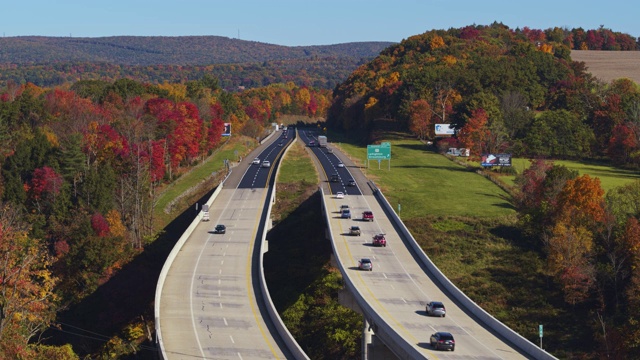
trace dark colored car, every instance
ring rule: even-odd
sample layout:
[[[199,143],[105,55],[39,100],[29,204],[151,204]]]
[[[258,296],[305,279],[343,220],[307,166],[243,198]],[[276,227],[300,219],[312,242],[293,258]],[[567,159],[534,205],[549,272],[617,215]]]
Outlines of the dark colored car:
[[[362,213],[362,217],[363,221],[374,221],[374,216],[372,212],[373,211],[365,211]]]
[[[356,184],[355,180],[351,179],[349,180],[348,181],[348,186],[356,186]]]
[[[447,332],[437,332],[432,334],[430,338],[430,342],[431,346],[437,350],[448,350],[455,351],[455,341],[452,334]]]
[[[225,234],[226,232],[226,226],[221,224],[217,224],[214,230],[215,233],[220,234]]]
[[[426,313],[431,316],[436,316],[445,317],[446,315],[446,309],[443,303],[438,301],[430,301],[426,306]]]

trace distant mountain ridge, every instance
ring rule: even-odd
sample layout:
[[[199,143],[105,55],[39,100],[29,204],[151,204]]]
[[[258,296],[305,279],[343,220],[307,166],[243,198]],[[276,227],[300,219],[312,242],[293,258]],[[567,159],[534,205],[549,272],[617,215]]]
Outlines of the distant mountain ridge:
[[[360,42],[329,45],[305,46],[284,46],[230,38],[219,36],[181,36],[177,37],[155,36],[121,36],[88,38],[28,36],[0,38],[0,64],[32,65],[39,64],[88,62],[93,63],[104,63],[124,65],[199,65],[264,62],[321,57],[347,57],[357,59],[370,59],[376,57],[381,51],[394,43],[390,42]]]

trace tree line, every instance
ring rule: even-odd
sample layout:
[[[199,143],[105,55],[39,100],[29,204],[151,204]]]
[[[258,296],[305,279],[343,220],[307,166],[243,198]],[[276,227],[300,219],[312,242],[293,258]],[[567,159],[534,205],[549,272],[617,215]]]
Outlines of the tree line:
[[[0,358],[67,359],[76,357],[71,348],[40,345],[29,341],[48,327],[55,318],[57,311],[79,302],[107,281],[157,237],[159,230],[152,217],[158,191],[220,147],[225,122],[231,124],[232,136],[261,137],[273,121],[286,114],[314,117],[325,112],[329,102],[329,91],[297,86],[292,83],[278,84],[237,93],[224,92],[216,78],[208,76],[200,80],[183,83],[152,85],[125,79],[110,82],[95,80],[77,82],[65,87],[45,88],[28,83],[23,85],[12,83],[0,91],[0,259]]]
[[[570,61],[570,49],[636,49],[637,44],[632,38],[604,29],[585,31],[510,29],[499,23],[487,26],[468,26],[460,29],[436,30],[412,37],[383,51],[379,57],[357,69],[349,79],[336,88],[327,121],[330,126],[350,132],[373,129],[375,120],[383,118],[425,140],[434,140],[441,148],[464,147],[471,149],[472,158],[479,159],[481,154],[504,153],[535,159],[530,168],[518,175],[513,192],[514,204],[518,210],[519,226],[528,239],[532,239],[547,261],[546,276],[561,289],[566,304],[590,319],[591,331],[597,352],[592,358],[640,358],[640,328],[636,313],[639,305],[640,284],[639,249],[640,190],[637,183],[605,193],[598,179],[576,173],[553,163],[553,159],[572,159],[609,162],[622,167],[638,169],[640,165],[640,87],[626,78],[607,83],[597,81],[586,71],[584,63]],[[436,123],[453,124],[457,136],[439,139],[433,131]]]

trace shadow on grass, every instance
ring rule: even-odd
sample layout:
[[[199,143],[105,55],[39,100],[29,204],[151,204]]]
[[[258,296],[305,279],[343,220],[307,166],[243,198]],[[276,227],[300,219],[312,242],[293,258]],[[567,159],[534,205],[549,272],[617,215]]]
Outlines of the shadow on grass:
[[[152,243],[146,246],[143,252],[136,257],[96,291],[68,309],[58,314],[56,321],[61,329],[51,329],[44,333],[45,343],[57,345],[69,343],[81,359],[97,353],[111,337],[122,334],[124,327],[131,322],[144,320],[153,332],[155,290],[160,272],[167,258],[177,241],[194,219],[197,213],[192,205],[163,229],[163,233]],[[142,344],[142,351],[120,359],[158,359],[154,341],[147,341]],[[208,200],[215,188],[196,201],[201,204]]]

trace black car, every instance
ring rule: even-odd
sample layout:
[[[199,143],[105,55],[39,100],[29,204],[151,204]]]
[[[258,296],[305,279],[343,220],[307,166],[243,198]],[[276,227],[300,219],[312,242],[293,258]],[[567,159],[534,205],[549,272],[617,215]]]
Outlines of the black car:
[[[225,234],[226,232],[226,226],[221,224],[217,224],[214,230],[215,233],[220,234]]]
[[[430,338],[430,342],[431,346],[437,350],[448,350],[455,351],[455,341],[452,334],[448,332],[437,332],[432,334]]]
[[[356,184],[355,180],[351,179],[349,180],[348,181],[348,186],[356,186]]]

